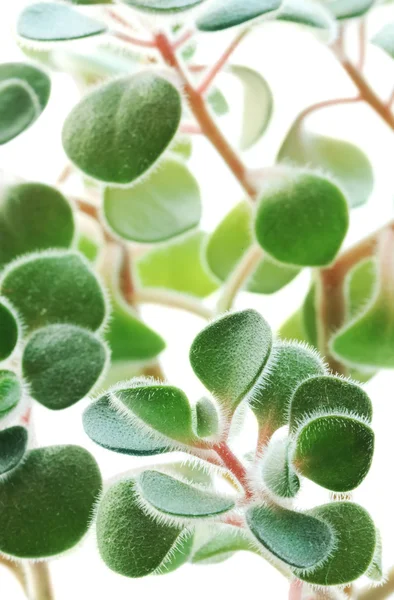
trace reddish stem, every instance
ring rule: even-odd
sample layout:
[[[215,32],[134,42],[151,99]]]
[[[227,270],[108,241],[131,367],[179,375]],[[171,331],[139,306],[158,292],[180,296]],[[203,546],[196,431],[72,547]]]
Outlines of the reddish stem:
[[[192,38],[194,31],[190,30],[185,32],[173,43],[173,50],[177,50]]]
[[[155,42],[150,40],[146,40],[138,38],[117,30],[112,31],[112,33],[115,37],[123,41],[131,44],[135,46],[147,48],[155,48],[156,46]]]
[[[289,600],[301,600],[302,598],[302,590],[303,584],[300,580],[296,579],[291,582],[291,583],[289,591],[289,597],[288,595]]]
[[[182,123],[180,127],[180,132],[185,134],[200,135],[202,134],[202,130],[199,126],[192,123]]]
[[[226,442],[222,442],[213,446],[213,450],[219,455],[222,460],[224,464],[233,474],[241,484],[245,490],[246,496],[249,498],[253,495],[250,489],[248,479],[247,472],[244,466],[238,459],[231,450]]]

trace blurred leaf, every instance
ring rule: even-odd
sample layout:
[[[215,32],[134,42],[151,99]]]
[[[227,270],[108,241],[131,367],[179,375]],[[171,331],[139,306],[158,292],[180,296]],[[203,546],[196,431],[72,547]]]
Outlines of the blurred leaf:
[[[155,442],[144,432],[137,426],[132,424],[126,416],[119,413],[111,404],[109,395],[105,395],[91,403],[83,413],[83,425],[86,433],[94,442],[107,449],[118,453],[136,456],[149,456],[163,453],[167,451],[166,447]]]
[[[206,0],[121,0],[126,4],[137,9],[148,12],[167,13],[174,13],[188,10],[204,2]]]
[[[190,350],[190,362],[195,373],[208,390],[214,395],[218,402],[233,412],[237,406],[248,393],[261,373],[269,357],[272,344],[272,333],[268,325],[261,315],[256,310],[245,310],[224,315],[213,322],[200,332],[194,340]]]
[[[361,314],[371,300],[377,283],[377,265],[375,259],[368,259],[357,264],[347,275],[345,288],[347,293],[347,322]]]
[[[209,398],[203,397],[196,402],[196,419],[197,423],[196,428],[198,436],[202,438],[217,435],[219,428],[219,415],[214,403]]]
[[[194,531],[185,531],[179,540],[175,547],[173,547],[171,553],[168,554],[162,564],[161,564],[157,573],[159,575],[164,575],[174,571],[180,567],[186,562],[188,561],[192,551],[194,539]]]
[[[209,92],[207,96],[207,101],[214,113],[218,116],[223,116],[229,112],[229,106],[227,101],[225,97],[221,91],[217,88],[212,88]]]
[[[289,449],[288,438],[283,439],[273,440],[269,445],[264,456],[262,468],[262,475],[265,484],[272,493],[282,498],[294,498],[297,494],[300,488],[300,481],[291,464],[289,457]]]
[[[20,326],[14,311],[10,308],[8,304],[3,301],[0,301],[0,361],[7,359],[13,352],[17,344],[20,331]]]
[[[381,583],[384,581],[384,575],[382,563],[382,544],[380,531],[376,528],[376,542],[374,555],[366,573],[366,576],[373,581]]]
[[[318,348],[318,331],[317,324],[316,301],[316,290],[315,285],[316,284],[312,283],[302,305],[302,312],[303,326],[306,336],[308,340],[314,347]]]
[[[338,20],[360,17],[367,13],[375,4],[375,0],[334,0],[326,3],[327,7]]]
[[[346,200],[340,189],[328,179],[307,171],[288,168],[279,168],[272,181],[261,193],[256,215],[255,230],[257,240],[263,249],[275,259],[285,263],[302,266],[325,266],[333,261],[341,246],[348,228],[349,218]]]
[[[30,451],[22,464],[0,483],[0,504],[3,508],[0,512],[0,551],[12,557],[34,559],[48,558],[67,551],[78,543],[89,528],[95,503],[101,490],[101,476],[94,458],[83,448],[76,446],[51,446]]]
[[[305,26],[309,28],[328,31],[331,39],[336,29],[335,21],[326,6],[326,4],[321,4],[313,0],[284,0],[281,6],[277,19],[283,21],[289,22]]]
[[[281,326],[279,330],[279,334],[281,338],[285,340],[292,341],[306,342],[307,340],[306,335],[304,329],[304,324],[302,316],[302,312],[299,308],[299,310],[292,314]]]
[[[383,50],[392,58],[394,58],[394,23],[390,23],[385,25],[371,40],[373,44],[374,44]]]
[[[19,16],[17,27],[17,33],[22,37],[30,40],[39,41],[63,41],[84,38],[104,33],[107,29],[106,25],[99,21],[92,19],[64,4],[59,4],[48,2],[40,2],[26,6]]]
[[[134,75],[114,80],[96,89],[85,97],[71,112],[65,122],[63,129],[63,145],[67,155],[76,166],[92,178],[109,183],[118,184],[130,184],[149,171],[155,164],[174,138],[179,126],[181,115],[181,98],[179,92],[170,82],[150,71],[144,71]]]
[[[0,419],[9,413],[19,402],[22,396],[22,386],[20,381],[16,374],[8,370],[0,370]]]
[[[203,31],[213,32],[244,24],[257,19],[268,13],[272,12],[278,9],[280,5],[280,0],[250,0],[246,2],[243,0],[212,0],[209,4],[207,9],[201,13],[196,23],[198,28]]]
[[[195,564],[215,564],[223,561],[230,557],[237,551],[248,551],[257,553],[256,548],[242,531],[230,526],[222,525],[216,525],[214,529],[210,524],[209,536],[197,549],[193,554],[191,562]]]
[[[191,157],[193,148],[192,141],[190,136],[184,135],[178,135],[175,139],[170,148],[171,152],[175,154],[184,160],[188,160]]]
[[[0,476],[2,476],[16,467],[21,461],[26,451],[28,436],[28,432],[24,427],[18,426],[14,426],[6,429],[0,430]]]

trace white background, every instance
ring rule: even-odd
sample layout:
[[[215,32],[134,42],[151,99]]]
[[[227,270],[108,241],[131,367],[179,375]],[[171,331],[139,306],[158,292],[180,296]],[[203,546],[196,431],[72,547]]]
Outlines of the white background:
[[[286,599],[288,584],[267,562],[251,554],[241,553],[224,563],[214,566],[186,566],[169,576],[132,580],[115,575],[99,559],[94,536],[90,535],[79,548],[51,564],[57,600],[107,599],[156,598],[176,600],[210,598],[216,593],[230,600],[243,597],[265,600]],[[354,89],[328,50],[312,36],[289,25],[265,24],[246,40],[234,57],[234,62],[255,67],[263,73],[273,90],[275,98],[274,118],[265,137],[257,148],[245,155],[245,162],[256,168],[271,164],[283,136],[300,109],[317,100],[354,94]],[[357,104],[325,110],[312,117],[307,124],[321,131],[358,143],[369,156],[374,167],[376,182],[374,193],[367,206],[354,211],[347,244],[379,226],[392,216],[394,190],[393,163],[394,135],[367,106]],[[367,479],[354,494],[354,498],[369,510],[383,533],[385,567],[394,563],[394,521],[392,487],[394,448],[394,376],[390,371],[382,373],[365,387],[373,399],[376,448],[373,466]],[[68,76],[57,73],[53,78],[53,91],[48,109],[31,129],[9,144],[0,148],[0,167],[33,180],[53,183],[66,162],[59,139],[62,121],[78,98],[78,92]],[[188,365],[188,348],[194,336],[204,324],[200,319],[178,311],[149,307],[142,309],[145,319],[168,340],[168,346],[161,359],[169,380],[184,389],[194,402],[203,390]],[[92,444],[83,432],[80,415],[87,402],[82,403],[62,413],[51,412],[39,406],[35,407],[34,420],[39,444],[79,443],[94,452],[105,478],[147,461],[109,453]],[[190,166],[201,183],[204,205],[203,227],[211,231],[229,209],[242,198],[242,192],[207,141],[197,139]],[[237,302],[238,308],[252,306],[260,310],[275,329],[297,307],[308,285],[308,273],[304,274],[273,298],[243,294]],[[24,59],[13,38],[16,15],[23,2],[14,0],[0,6],[0,62]],[[375,89],[387,98],[394,84],[394,64],[376,48],[369,46],[366,72]],[[230,37],[226,34],[200,36],[205,47],[200,59],[218,57]],[[0,598],[18,600],[24,596],[6,570],[0,568]],[[310,506],[327,501],[327,493],[308,483],[303,491],[299,504]],[[371,35],[383,22],[394,21],[394,9],[387,8],[371,18],[369,28]],[[242,442],[246,448],[255,432],[250,423]]]

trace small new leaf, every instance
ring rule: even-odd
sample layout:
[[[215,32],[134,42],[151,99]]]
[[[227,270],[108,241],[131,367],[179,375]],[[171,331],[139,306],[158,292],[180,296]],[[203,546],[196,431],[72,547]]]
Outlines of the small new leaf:
[[[17,345],[20,329],[17,318],[13,310],[9,307],[8,302],[2,301],[0,299],[0,361],[7,359],[12,353]]]
[[[17,406],[22,396],[22,385],[16,374],[8,370],[0,370],[0,419],[9,413],[13,408]]]
[[[217,435],[219,428],[219,417],[218,412],[213,402],[209,398],[203,397],[197,401],[195,409],[196,411],[196,428],[198,436],[202,438]]]
[[[28,438],[28,432],[24,427],[18,426],[14,426],[0,431],[0,476],[7,473],[13,469],[21,462],[26,450]]]
[[[274,440],[270,444],[265,453],[262,466],[262,475],[265,484],[274,495],[283,498],[294,498],[300,490],[300,481],[291,464],[289,453],[289,443],[287,438]]]

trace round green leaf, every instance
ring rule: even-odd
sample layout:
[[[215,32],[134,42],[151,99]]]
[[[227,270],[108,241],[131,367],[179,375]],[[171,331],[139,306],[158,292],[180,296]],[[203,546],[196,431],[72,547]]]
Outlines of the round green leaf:
[[[265,453],[262,468],[262,475],[265,484],[272,493],[282,498],[291,498],[295,497],[300,489],[300,481],[293,468],[289,459],[289,446],[287,438],[286,439],[273,440],[268,447]]]
[[[338,377],[328,376],[317,376],[306,380],[297,387],[293,394],[290,409],[290,429],[294,432],[307,419],[316,414],[345,413],[361,419],[365,422],[370,423],[372,419],[372,404],[366,392],[360,387],[354,383]]]
[[[72,243],[74,235],[74,221],[71,206],[63,195],[53,187],[39,183],[23,183],[5,189],[0,198],[0,265],[2,266],[20,255],[33,251],[56,248],[69,247]]]
[[[124,3],[134,8],[149,12],[166,13],[174,13],[188,10],[200,4],[206,0],[123,0]]]
[[[163,441],[163,436],[169,440],[188,444],[195,439],[192,424],[192,413],[190,404],[185,394],[179,389],[173,386],[157,384],[152,380],[141,378],[137,378],[113,389],[111,397],[115,407],[128,416],[135,424],[141,428],[141,433],[150,432],[152,436],[156,435],[159,441]]]
[[[10,412],[19,402],[22,396],[22,385],[16,374],[8,370],[0,370],[0,419]]]
[[[136,456],[148,456],[160,454],[167,451],[166,447],[157,443],[148,436],[139,428],[131,423],[129,419],[117,411],[111,404],[109,395],[104,395],[96,401],[89,405],[83,414],[83,425],[86,433],[94,442],[107,449],[118,453]]]
[[[296,165],[317,169],[331,175],[343,188],[350,206],[355,207],[365,204],[369,198],[373,189],[374,181],[374,176],[371,164],[366,155],[355,145],[343,140],[327,137],[307,131],[297,119],[287,135],[279,151],[277,159],[281,162],[290,162]]]
[[[308,422],[298,431],[292,460],[298,472],[326,489],[338,492],[346,492],[354,489],[361,483],[367,474],[371,465],[374,447],[374,434],[370,427],[356,419],[344,416],[332,415],[312,419]]]
[[[349,220],[347,202],[341,190],[329,180],[313,173],[288,168],[278,172],[278,177],[262,191],[257,210],[255,224],[255,231],[257,239],[262,248],[278,261],[301,266],[325,266],[333,261],[340,248],[346,234]]]
[[[46,407],[55,410],[67,408],[88,395],[104,371],[107,359],[107,351],[103,343],[89,331],[72,325],[63,324],[49,326],[38,330],[31,336],[24,350],[22,361],[23,375],[28,383],[31,396]]]
[[[131,480],[124,480],[115,484],[106,492],[99,505],[97,516],[97,539],[99,551],[102,558],[109,568],[122,575],[133,578],[145,576],[157,571],[182,538],[182,527],[160,523],[147,515],[145,510],[141,508],[135,482]]]
[[[371,40],[373,44],[374,44],[383,50],[392,58],[394,58],[394,23],[389,23],[384,26]]]
[[[15,426],[0,431],[0,476],[14,469],[20,462],[25,454],[28,438],[28,431],[23,427],[19,426]]]
[[[203,257],[203,250],[207,235],[203,232],[197,231],[186,236],[149,251],[136,261],[138,279],[143,287],[163,288],[203,298],[209,295],[217,289],[217,284],[206,267]],[[187,269],[184,268],[187,263]]]
[[[171,152],[180,158],[186,161],[191,157],[193,148],[192,141],[190,137],[185,135],[179,134],[175,139],[172,144],[170,148]]]
[[[70,160],[87,175],[104,182],[116,184],[130,184],[152,168],[169,145],[177,132],[181,116],[181,98],[179,92],[170,82],[149,70],[134,75],[112,81],[88,94],[72,111],[66,120],[63,130],[63,146]]]
[[[206,9],[197,20],[197,28],[203,31],[213,32],[244,24],[259,18],[278,9],[282,0],[249,0],[246,2],[243,0],[212,0]]]
[[[208,265],[214,275],[221,281],[226,281],[247,250],[253,244],[252,223],[253,212],[250,203],[242,202],[232,209],[209,237],[205,252]],[[248,281],[246,288],[249,292],[268,294],[274,293],[291,281],[299,272],[298,268],[287,266],[274,261],[269,256],[264,255],[259,265]]]
[[[40,112],[43,111],[47,104],[49,99],[51,87],[51,82],[47,74],[33,65],[17,62],[19,63],[6,63],[0,64],[0,84],[10,80],[16,81],[17,80],[25,84],[29,87],[36,97]]]
[[[376,535],[374,523],[368,513],[361,506],[348,502],[335,502],[318,507],[310,511],[311,515],[327,522],[332,529],[335,541],[335,545],[330,555],[324,564],[306,573],[297,573],[298,578],[313,584],[327,586],[345,585],[359,578],[368,569],[374,554],[376,542]]]
[[[308,569],[326,560],[333,548],[335,543],[330,527],[321,519],[307,514],[285,509],[278,506],[256,506],[247,511],[246,516],[248,525],[252,532],[262,545],[278,558],[289,565],[302,569]]]
[[[12,353],[17,345],[19,334],[19,325],[13,310],[4,301],[0,301],[0,361],[7,359]]]
[[[184,233],[197,226],[201,218],[201,204],[200,191],[197,182],[188,169],[182,162],[174,158],[166,158],[158,169],[150,173],[147,178],[130,188],[118,188],[106,187],[103,193],[104,204],[103,209],[105,218],[110,228],[123,239],[142,243],[153,243],[162,242]]]
[[[273,347],[270,360],[267,366],[267,374],[262,377],[250,401],[250,405],[258,420],[261,425],[268,428],[272,432],[288,423],[290,404],[294,391],[301,382],[314,375],[323,375],[325,371],[324,363],[315,350],[299,343],[278,341]]]
[[[213,402],[209,398],[203,397],[196,402],[196,428],[198,436],[202,438],[217,435],[219,428],[219,416],[216,408]]]
[[[233,499],[210,492],[204,489],[199,489],[159,471],[147,470],[138,478],[138,487],[141,493],[143,500],[147,502],[160,512],[168,515],[190,519],[214,516],[222,514],[234,508],[235,504]]]
[[[2,294],[8,298],[16,308],[22,319],[25,326],[30,330],[46,325],[56,323],[70,323],[93,330],[97,329],[102,325],[106,315],[106,304],[103,290],[88,264],[81,255],[73,252],[49,251],[41,254],[33,254],[12,263],[3,272],[0,286]]]
[[[176,547],[172,548],[172,552],[166,556],[165,560],[161,564],[157,572],[158,575],[163,575],[174,571],[187,562],[192,552],[194,541],[194,531],[185,531],[177,543]]]
[[[246,310],[225,315],[210,324],[197,335],[190,349],[190,362],[195,373],[205,386],[218,400],[221,404],[233,410],[249,392],[261,373],[269,357],[272,344],[272,333],[269,326],[260,314],[254,310]]]
[[[216,525],[214,530],[210,524],[209,529],[210,534],[207,540],[202,543],[194,553],[192,557],[191,562],[195,564],[211,564],[221,562],[232,556],[237,551],[248,551],[256,553],[256,545],[251,542],[242,531],[225,525],[220,526]]]
[[[64,41],[84,38],[104,33],[107,28],[103,23],[92,19],[64,4],[59,4],[48,2],[40,2],[26,6],[20,15],[17,26],[17,33],[24,38],[36,41]]]
[[[12,557],[34,559],[47,558],[64,552],[77,544],[89,528],[95,503],[101,490],[101,476],[94,458],[84,449],[77,446],[51,446],[30,451],[21,465],[11,473],[0,485],[0,551]]]
[[[39,116],[40,112],[36,105],[36,98],[30,87],[23,82],[16,80],[0,82],[0,144],[4,144],[17,136],[30,126],[36,119]]]
[[[363,16],[365,14],[372,8],[375,3],[375,0],[335,0],[325,3],[327,7],[334,16],[339,20],[354,18]]]

